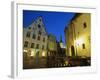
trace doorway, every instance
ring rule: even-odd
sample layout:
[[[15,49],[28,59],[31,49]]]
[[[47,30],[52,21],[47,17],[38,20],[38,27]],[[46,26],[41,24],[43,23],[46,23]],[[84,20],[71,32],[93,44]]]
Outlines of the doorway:
[[[73,44],[71,47],[71,52],[72,56],[75,56],[75,50]]]

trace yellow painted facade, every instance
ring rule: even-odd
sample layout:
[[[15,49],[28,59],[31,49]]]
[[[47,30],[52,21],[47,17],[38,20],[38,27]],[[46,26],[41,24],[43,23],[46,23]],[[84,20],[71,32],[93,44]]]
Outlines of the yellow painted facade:
[[[65,33],[66,47],[66,52],[67,56],[76,56],[87,57],[91,57],[91,14],[89,13],[76,13],[76,15],[74,16],[69,24],[69,26],[65,28]]]
[[[48,38],[47,49],[48,47],[48,52],[57,52],[57,48],[56,37],[54,35],[50,34],[49,34]]]

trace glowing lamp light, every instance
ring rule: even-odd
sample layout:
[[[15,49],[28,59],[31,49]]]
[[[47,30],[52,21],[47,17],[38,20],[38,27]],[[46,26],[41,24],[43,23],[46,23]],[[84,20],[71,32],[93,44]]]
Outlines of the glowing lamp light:
[[[84,40],[83,38],[80,38],[75,41],[77,45],[83,44]]]
[[[28,51],[24,49],[24,52],[28,52]]]
[[[68,65],[68,61],[65,61],[65,64]]]
[[[31,52],[31,56],[35,56],[35,51],[32,50]]]
[[[43,58],[44,57],[46,56],[46,55],[44,51],[42,53]]]

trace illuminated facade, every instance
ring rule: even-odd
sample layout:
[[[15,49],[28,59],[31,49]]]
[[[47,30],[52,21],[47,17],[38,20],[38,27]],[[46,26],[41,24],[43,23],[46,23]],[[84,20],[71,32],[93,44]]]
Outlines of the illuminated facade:
[[[49,34],[48,37],[47,50],[48,50],[47,55],[47,67],[54,67],[56,63],[57,49],[56,36],[52,35],[54,34]]]
[[[41,67],[45,65],[46,63],[46,62],[44,59],[42,62],[41,58],[45,58],[47,55],[47,38],[48,38],[46,30],[44,26],[44,24],[42,18],[43,17],[38,17],[38,19],[33,22],[33,23],[28,26],[29,27],[24,28],[23,33],[23,54],[24,52],[23,57],[24,55],[25,59],[29,58],[29,60],[31,56],[31,59],[34,59],[34,62],[31,64],[35,63],[33,64],[39,64],[40,66],[39,67]],[[44,65],[42,65],[43,62]],[[38,66],[36,66],[37,67],[38,69]]]
[[[61,35],[59,44],[61,48],[65,48],[65,46],[62,40],[62,36]]]
[[[53,52],[51,51],[56,52],[57,52],[57,49],[56,38],[53,34],[49,34],[48,37],[48,45],[47,45],[49,53],[50,51]]]
[[[53,34],[49,34],[48,37],[48,44],[47,45],[48,49],[47,47],[48,51],[47,56],[48,54],[47,59],[47,66],[50,67],[61,67],[66,66],[65,63],[65,57],[66,59],[65,51],[65,47],[63,43],[62,39],[61,37],[59,42],[55,40],[57,39],[56,38]]]
[[[76,15],[74,16],[69,24],[69,26],[65,28],[65,34],[66,46],[67,44],[66,49],[66,55],[69,56],[76,56],[87,57],[91,57],[91,40],[90,42],[91,38],[90,39],[91,35],[91,20],[90,13],[76,13]]]

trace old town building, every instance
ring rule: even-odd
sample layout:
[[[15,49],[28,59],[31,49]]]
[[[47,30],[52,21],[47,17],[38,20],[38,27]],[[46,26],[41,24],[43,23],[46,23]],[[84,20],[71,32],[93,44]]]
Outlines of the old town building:
[[[46,66],[46,62],[47,50],[47,40],[48,36],[44,25],[42,17],[38,17],[33,23],[28,26],[29,27],[24,28],[23,33],[23,57],[24,61],[23,59],[24,63],[24,66],[22,67],[26,68],[30,68],[31,65],[32,69],[34,67],[38,68],[39,67],[45,67]],[[27,65],[28,63],[28,67]]]
[[[48,38],[47,49],[48,50],[47,53],[47,67],[54,67],[56,63],[57,49],[56,36],[55,36],[52,34],[48,34]]]
[[[65,47],[63,43],[62,38],[60,38],[60,41],[57,41],[55,36],[53,34],[49,34],[48,37],[48,44],[47,45],[48,49],[46,50],[48,50],[47,57],[47,67],[51,67],[49,68],[54,67],[62,67],[66,66],[65,62],[66,56],[65,51]]]
[[[62,67],[66,66],[65,59],[66,61],[66,52],[65,54],[66,49],[62,40],[62,37],[60,37],[60,41],[57,41],[57,50],[56,63],[57,68],[58,67]]]
[[[91,19],[90,15],[91,17],[90,13],[76,13],[74,17],[72,19],[68,26],[67,25],[65,29],[65,33],[66,47],[66,52],[67,56],[74,56],[87,57],[91,57],[91,37],[90,39],[91,35]]]

